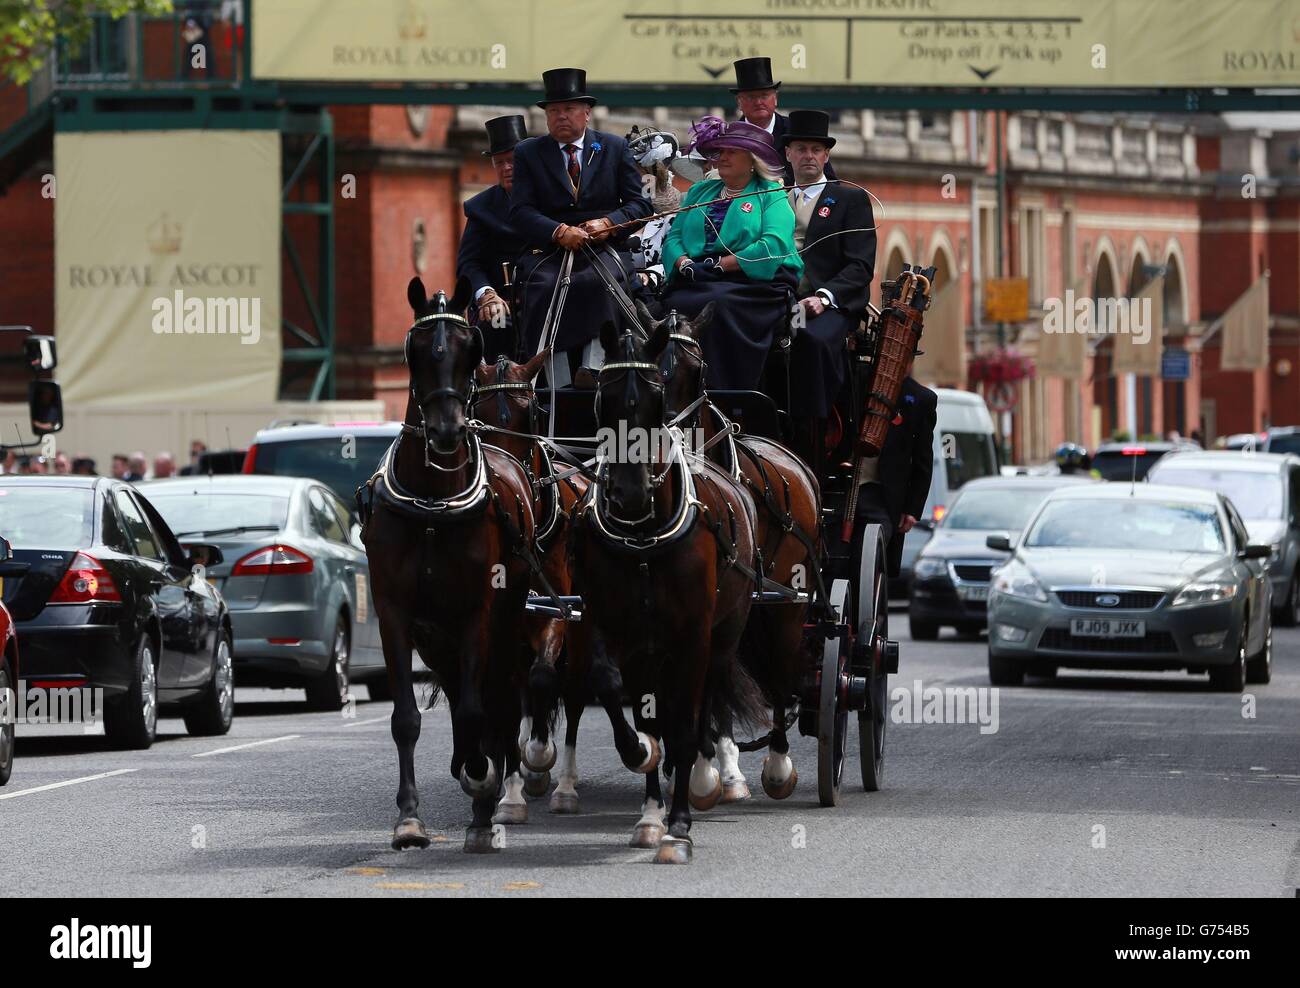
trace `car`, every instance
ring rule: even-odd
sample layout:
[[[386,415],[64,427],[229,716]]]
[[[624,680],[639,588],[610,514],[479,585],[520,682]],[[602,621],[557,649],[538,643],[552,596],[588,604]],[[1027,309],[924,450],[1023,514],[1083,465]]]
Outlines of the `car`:
[[[1275,623],[1290,627],[1300,624],[1300,457],[1291,454],[1206,451],[1163,458],[1153,467],[1147,479],[1153,482],[1215,490],[1229,498],[1245,522],[1252,541],[1272,546],[1268,572],[1272,585]]]
[[[916,558],[910,590],[909,619],[911,638],[922,641],[935,640],[942,626],[953,626],[961,633],[977,633],[986,626],[988,589],[993,569],[1005,561],[1008,554],[988,548],[984,540],[989,533],[1005,533],[1015,538],[1046,495],[1062,485],[1097,483],[1092,477],[1060,474],[1048,476],[992,477],[972,480],[964,485]]]
[[[966,482],[982,477],[1000,475],[994,424],[984,399],[976,393],[937,387],[936,423],[933,441],[933,467],[930,486],[920,523],[905,535],[898,578],[891,580],[890,595],[906,597],[914,559],[929,538],[933,525],[940,521],[956,493]]]
[[[229,607],[234,639],[234,677],[240,686],[306,689],[308,706],[318,710],[341,709],[349,700],[351,682],[366,682],[372,699],[389,699],[387,677],[372,598],[367,557],[345,503],[327,485],[309,478],[235,475],[158,480],[139,486],[181,538],[194,537],[219,547],[226,561],[208,568],[208,575],[221,589]]]
[[[1240,693],[1246,682],[1268,682],[1271,675],[1271,586],[1265,569],[1270,547],[1250,542],[1245,524],[1229,499],[1213,491],[1148,483],[1071,485],[1050,492],[1017,541],[1000,534],[985,537],[989,548],[1013,551],[1010,560],[996,571],[988,594],[988,671],[993,685],[1019,685],[1027,674],[1053,677],[1059,667],[1208,672],[1213,689]]]
[[[1261,451],[1273,453],[1287,453],[1300,454],[1300,426],[1276,426],[1268,429],[1265,442],[1262,447]]]
[[[176,705],[191,735],[212,736],[228,733],[234,716],[230,617],[220,591],[193,568],[201,559],[220,561],[220,551],[212,545],[181,544],[145,495],[114,478],[44,475],[0,477],[0,530],[12,545],[13,558],[5,563],[2,594],[22,644],[24,677],[58,688],[103,689],[105,734],[120,747],[147,749],[155,740],[160,706]]]
[[[355,513],[355,490],[371,477],[384,453],[401,431],[400,422],[348,422],[331,425],[295,424],[271,427],[258,432],[244,459],[242,473],[311,478],[329,487]]]
[[[1267,447],[1268,434],[1266,431],[1258,433],[1240,433],[1221,437],[1213,443],[1215,450],[1223,450],[1240,451],[1244,450],[1261,451]]]
[[[1173,441],[1107,442],[1100,444],[1091,459],[1091,467],[1103,480],[1112,481],[1144,480],[1147,473],[1158,460],[1170,453],[1200,449],[1199,445],[1188,440]]]
[[[20,674],[18,644],[11,615],[4,604],[0,602],[0,786],[5,786],[11,777],[14,762],[17,712],[17,692],[20,688]],[[12,548],[8,540],[0,538],[0,586],[5,577],[17,572],[18,567],[10,567]]]

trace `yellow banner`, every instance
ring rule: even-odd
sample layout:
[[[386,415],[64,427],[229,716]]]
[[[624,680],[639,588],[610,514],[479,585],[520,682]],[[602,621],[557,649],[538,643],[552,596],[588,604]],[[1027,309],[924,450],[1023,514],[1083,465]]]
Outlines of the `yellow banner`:
[[[924,319],[924,326],[920,348],[925,352],[914,360],[913,376],[922,383],[963,388],[967,383],[967,359],[964,323],[962,317],[962,295],[960,282],[950,282],[936,292]]]
[[[1245,293],[1237,299],[1222,317],[1222,349],[1220,363],[1220,370],[1258,370],[1268,367],[1269,275],[1266,271]]]
[[[586,67],[594,96],[603,84],[681,84],[734,86],[733,59],[762,55],[772,59],[775,78],[789,85],[853,86],[1070,87],[1262,86],[1294,83],[1300,76],[1300,13],[1293,0],[795,0],[475,0],[469,6],[462,0],[258,0],[252,7],[253,71],[260,78],[286,80],[537,83],[544,68],[568,66]]]
[[[174,131],[170,132],[60,133],[55,138],[56,328],[60,361],[57,374],[69,402],[115,405],[271,402],[278,397],[280,358],[280,138],[274,131]]]
[[[1111,371],[1112,377],[1127,373],[1159,378],[1163,351],[1164,325],[1163,313],[1164,301],[1164,277],[1158,277],[1148,282],[1135,299],[1115,300],[1127,303],[1127,327],[1114,337]]]

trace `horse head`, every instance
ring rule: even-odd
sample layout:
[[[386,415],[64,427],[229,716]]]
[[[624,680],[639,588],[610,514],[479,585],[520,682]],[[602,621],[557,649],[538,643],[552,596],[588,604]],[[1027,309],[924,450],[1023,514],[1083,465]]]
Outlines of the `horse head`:
[[[663,322],[668,326],[668,340],[658,360],[665,387],[665,412],[668,420],[672,421],[704,393],[706,374],[706,367],[701,342],[703,334],[713,320],[715,303],[710,301],[694,320],[688,319],[673,310]],[[638,306],[643,320],[650,318],[650,314],[638,300]],[[684,427],[690,423],[682,422]]]
[[[512,433],[525,433],[531,436],[540,435],[541,410],[538,404],[534,382],[550,357],[550,349],[544,349],[524,364],[517,364],[502,354],[494,364],[480,363],[475,369],[475,395],[471,408],[475,418]],[[491,441],[525,463],[531,441],[517,436],[503,434]]]
[[[408,284],[408,298],[415,317],[405,339],[404,352],[409,369],[411,404],[418,414],[427,448],[432,454],[451,455],[464,443],[467,432],[467,410],[472,399],[473,371],[482,362],[483,344],[479,331],[449,309],[446,295],[440,290],[432,301],[428,299],[422,281],[417,276]]]

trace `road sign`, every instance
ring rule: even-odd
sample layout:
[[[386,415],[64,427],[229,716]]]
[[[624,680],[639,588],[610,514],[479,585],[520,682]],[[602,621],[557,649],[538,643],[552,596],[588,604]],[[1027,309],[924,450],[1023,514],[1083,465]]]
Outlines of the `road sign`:
[[[1162,380],[1179,381],[1190,380],[1191,372],[1190,354],[1187,350],[1170,348],[1163,351],[1161,363],[1161,376]]]
[[[1028,319],[1028,278],[997,278],[984,280],[984,299],[985,317],[987,322],[1022,322]]]

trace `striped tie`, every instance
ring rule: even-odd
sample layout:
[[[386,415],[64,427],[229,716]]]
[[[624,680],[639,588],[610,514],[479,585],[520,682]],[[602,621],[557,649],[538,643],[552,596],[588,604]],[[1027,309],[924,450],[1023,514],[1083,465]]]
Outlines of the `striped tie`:
[[[573,144],[566,144],[564,150],[568,158],[567,170],[573,190],[577,192],[579,185],[581,170],[578,155],[578,147]]]

